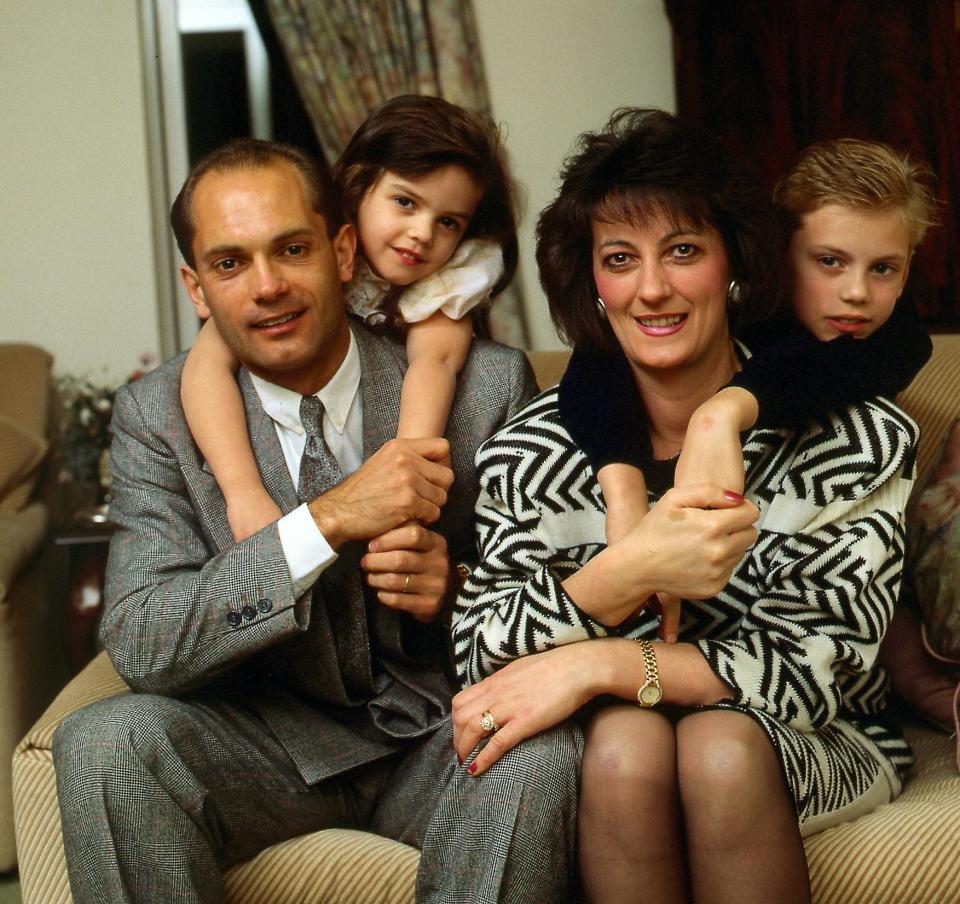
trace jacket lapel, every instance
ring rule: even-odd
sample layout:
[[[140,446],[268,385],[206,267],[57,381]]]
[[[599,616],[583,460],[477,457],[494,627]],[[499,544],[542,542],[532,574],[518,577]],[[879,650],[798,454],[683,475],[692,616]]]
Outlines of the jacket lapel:
[[[239,375],[239,382],[244,401],[249,434],[254,454],[266,489],[284,513],[292,511],[298,504],[296,489],[291,478],[276,431],[273,420],[265,412],[259,397],[246,369],[241,368]]]
[[[403,377],[399,347],[395,348],[386,340],[374,338],[361,327],[352,328],[361,362],[361,396],[363,423],[363,452],[364,461],[386,442],[396,436],[399,415],[400,393]]]

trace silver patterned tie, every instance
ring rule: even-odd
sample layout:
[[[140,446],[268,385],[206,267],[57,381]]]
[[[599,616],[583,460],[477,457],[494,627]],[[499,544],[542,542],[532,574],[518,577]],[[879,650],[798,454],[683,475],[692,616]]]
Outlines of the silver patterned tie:
[[[340,467],[324,437],[323,430],[323,420],[324,408],[322,402],[314,396],[303,396],[300,406],[300,415],[306,435],[306,442],[301,462],[298,483],[298,496],[301,502],[308,502],[337,485],[343,477]]]
[[[371,655],[359,558],[363,550],[356,544],[347,544],[340,548],[337,561],[320,575],[318,582],[323,590],[325,615],[329,623],[337,653],[341,678],[348,699],[354,702],[368,699],[373,693],[373,680],[370,661]],[[323,434],[324,405],[315,396],[304,396],[300,405],[300,416],[307,436],[298,479],[298,496],[301,502],[309,502],[341,482],[343,478],[342,471]]]

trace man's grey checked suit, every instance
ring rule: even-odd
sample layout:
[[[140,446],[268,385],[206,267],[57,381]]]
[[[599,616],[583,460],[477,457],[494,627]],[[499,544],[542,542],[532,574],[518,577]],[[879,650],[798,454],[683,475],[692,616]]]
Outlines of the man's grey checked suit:
[[[570,854],[578,738],[554,731],[520,748],[479,781],[455,766],[448,718],[450,689],[440,662],[447,645],[441,627],[423,627],[408,616],[364,598],[356,580],[361,544],[348,544],[310,592],[295,599],[275,524],[238,544],[232,543],[223,497],[187,431],[179,400],[180,358],[117,393],[113,450],[115,500],[112,515],[119,527],[112,544],[101,638],[120,674],[143,696],[115,698],[81,711],[59,728],[53,746],[74,900],[211,901],[220,899],[218,869],[270,843],[324,825],[360,825],[423,847],[417,897],[424,901],[562,900],[564,860]],[[473,456],[478,444],[518,410],[534,391],[529,369],[521,353],[478,340],[464,369],[448,426],[455,480],[440,522],[453,562],[473,552],[473,505],[477,490]],[[403,373],[404,348],[353,325],[361,360],[364,458],[395,435]],[[284,512],[299,504],[271,419],[264,413],[247,374],[240,376],[253,449],[265,484]],[[554,837],[524,839],[523,814],[536,801],[555,796]],[[554,824],[537,802],[531,812],[531,825]],[[530,771],[547,771],[529,789]],[[331,816],[317,823],[316,803]]]

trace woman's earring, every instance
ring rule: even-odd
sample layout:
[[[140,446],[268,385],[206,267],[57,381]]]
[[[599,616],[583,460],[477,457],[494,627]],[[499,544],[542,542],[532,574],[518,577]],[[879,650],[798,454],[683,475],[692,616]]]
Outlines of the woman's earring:
[[[596,302],[598,312],[601,319],[606,320],[607,318],[607,312],[603,300],[599,297],[597,297]]]
[[[739,280],[733,279],[728,284],[726,299],[728,307],[734,307],[739,305],[745,300],[747,293],[743,284]]]

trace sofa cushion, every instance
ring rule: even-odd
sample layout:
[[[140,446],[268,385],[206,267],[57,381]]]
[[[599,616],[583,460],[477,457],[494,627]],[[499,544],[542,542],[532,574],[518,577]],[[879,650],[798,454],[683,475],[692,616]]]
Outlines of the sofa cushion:
[[[906,736],[916,752],[916,763],[907,776],[902,796],[867,815],[804,839],[815,904],[932,904],[953,901],[960,885],[960,861],[954,854],[960,847],[960,779],[954,767],[952,745],[945,734],[911,723]],[[228,871],[225,880],[227,904],[334,902],[412,902],[418,852],[401,844],[362,832],[334,829],[306,835],[272,847]],[[102,652],[64,689],[19,745],[14,756],[14,788],[18,845],[24,900],[66,904],[70,901],[56,798],[55,779],[50,750],[53,730],[65,715],[84,704],[127,689]]]
[[[8,497],[12,497],[13,491],[29,477],[43,458],[48,446],[44,438],[23,428],[4,415],[0,414],[0,511],[8,510],[4,503]],[[18,499],[21,493],[16,493]]]
[[[32,503],[20,512],[0,512],[0,605],[6,600],[9,589],[26,563],[40,546],[47,527],[47,508],[39,503]]]
[[[19,476],[11,482],[4,478],[4,449],[11,457],[11,461],[24,455],[23,436],[34,437],[43,444],[48,431],[50,388],[50,371],[53,359],[47,352],[35,346],[19,343],[0,343],[0,417],[17,429],[17,433],[4,429],[5,436],[0,438],[0,511],[16,511],[26,503],[33,489],[37,474],[36,461],[24,469],[21,464]],[[36,446],[27,459],[36,457]]]
[[[935,463],[944,433],[960,411],[960,334],[932,335],[934,350],[932,357],[908,387],[895,400],[920,426],[921,434],[917,457],[917,485],[922,487]]]

